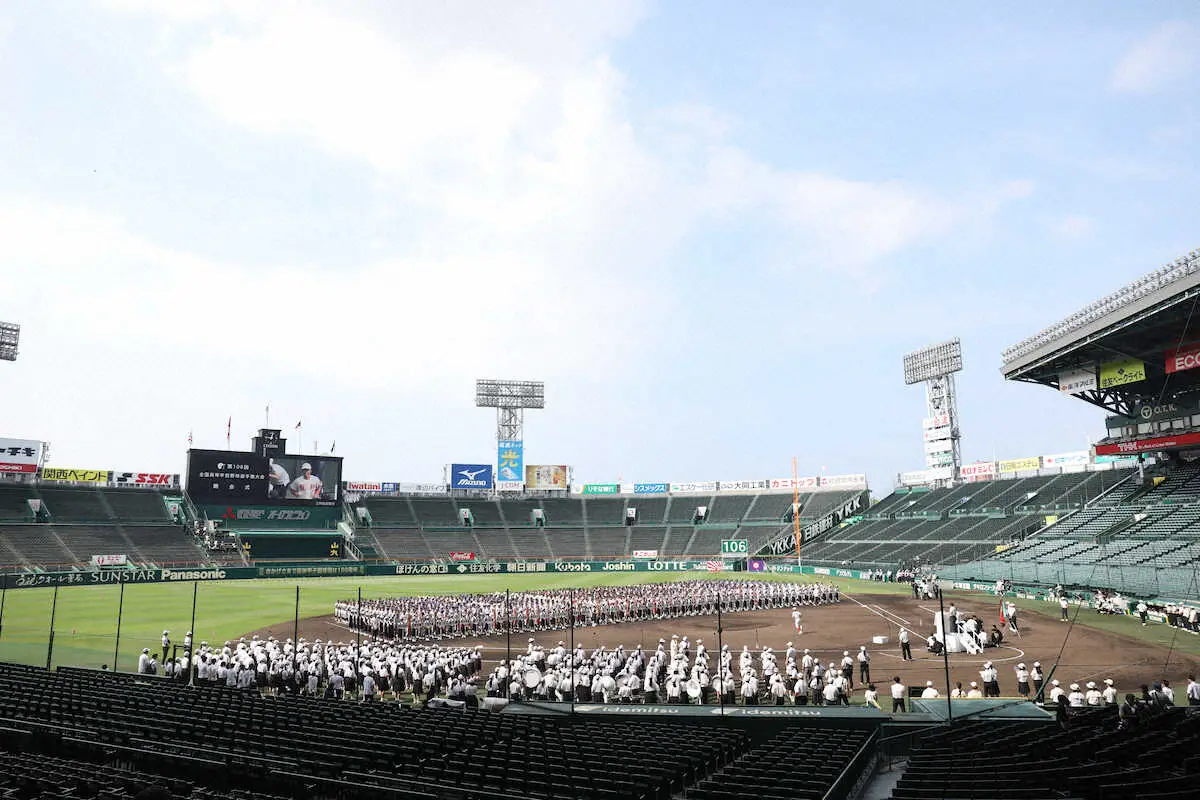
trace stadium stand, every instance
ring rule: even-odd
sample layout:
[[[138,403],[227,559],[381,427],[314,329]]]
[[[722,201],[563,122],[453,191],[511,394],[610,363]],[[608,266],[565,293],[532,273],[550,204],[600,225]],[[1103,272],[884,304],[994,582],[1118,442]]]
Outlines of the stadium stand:
[[[151,782],[189,792],[196,786],[268,796],[351,796],[492,799],[566,796],[604,800],[647,798],[664,800],[708,778],[748,753],[754,741],[747,732],[728,724],[689,725],[668,721],[565,715],[525,715],[406,709],[394,704],[360,704],[304,698],[272,697],[221,687],[190,687],[183,683],[112,673],[62,668],[54,671],[0,664],[0,739],[6,751],[3,763],[21,763],[14,751],[54,755],[52,760],[26,776],[7,774],[0,781],[24,780],[23,796],[124,796],[67,792],[85,775],[116,780],[119,792]],[[121,779],[108,770],[82,770],[80,765],[120,763],[140,770]],[[608,751],[614,742],[621,743],[620,770],[595,754]],[[835,777],[825,770],[806,780],[811,787]],[[772,753],[784,744],[772,741]]]

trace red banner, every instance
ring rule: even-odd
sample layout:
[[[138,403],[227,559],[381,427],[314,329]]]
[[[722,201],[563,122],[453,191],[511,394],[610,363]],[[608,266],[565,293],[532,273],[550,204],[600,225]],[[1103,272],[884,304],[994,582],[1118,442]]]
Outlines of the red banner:
[[[163,486],[168,487],[173,486],[177,482],[172,474],[152,473],[114,473],[113,483],[121,485]]]
[[[1157,450],[1200,445],[1200,433],[1187,433],[1178,435],[1157,437],[1111,444],[1096,445],[1095,451],[1097,455],[1110,455],[1133,454]]]
[[[1200,367],[1200,344],[1191,344],[1184,347],[1168,350],[1166,354],[1165,367],[1165,372],[1169,374],[1192,369]]]
[[[0,462],[0,473],[36,473],[37,469],[37,464],[16,463]]]
[[[452,561],[474,561],[476,557],[475,552],[450,552],[449,556]]]

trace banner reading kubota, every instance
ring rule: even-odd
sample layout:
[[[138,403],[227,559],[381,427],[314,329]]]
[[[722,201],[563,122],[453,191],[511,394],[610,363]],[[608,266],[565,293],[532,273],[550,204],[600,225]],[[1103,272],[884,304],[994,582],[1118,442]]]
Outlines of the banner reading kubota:
[[[1099,389],[1105,389],[1146,380],[1146,366],[1143,361],[1136,359],[1125,359],[1118,361],[1109,362],[1100,365]]]
[[[109,483],[111,470],[100,470],[52,467],[43,467],[40,480],[52,482],[69,482],[105,485]]]
[[[1041,468],[1041,464],[1040,457],[1028,457],[1026,458],[1003,460],[998,462],[998,469],[1000,473],[1006,474],[1030,471],[1035,471]]]
[[[565,490],[569,489],[567,465],[525,465],[524,471],[525,479],[525,488],[532,490]]]
[[[44,442],[37,440],[31,440],[0,438],[0,473],[20,473],[31,474],[36,472],[43,456]]]

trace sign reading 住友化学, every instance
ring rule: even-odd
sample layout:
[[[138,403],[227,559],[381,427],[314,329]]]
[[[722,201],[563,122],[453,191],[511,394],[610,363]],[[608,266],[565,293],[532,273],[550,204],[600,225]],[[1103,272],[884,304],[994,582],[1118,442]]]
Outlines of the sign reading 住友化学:
[[[742,539],[737,539],[733,540],[721,540],[721,554],[731,554],[744,555],[748,553],[748,540]]]

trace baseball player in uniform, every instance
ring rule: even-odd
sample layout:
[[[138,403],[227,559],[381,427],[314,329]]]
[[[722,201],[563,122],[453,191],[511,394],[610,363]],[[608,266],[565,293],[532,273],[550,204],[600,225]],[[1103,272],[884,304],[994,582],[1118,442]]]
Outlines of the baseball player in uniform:
[[[320,478],[312,474],[311,463],[305,462],[301,466],[301,475],[290,483],[287,490],[288,497],[292,499],[319,499],[324,485]]]

